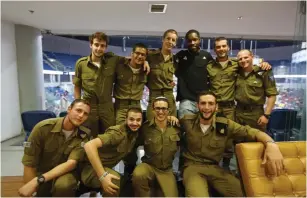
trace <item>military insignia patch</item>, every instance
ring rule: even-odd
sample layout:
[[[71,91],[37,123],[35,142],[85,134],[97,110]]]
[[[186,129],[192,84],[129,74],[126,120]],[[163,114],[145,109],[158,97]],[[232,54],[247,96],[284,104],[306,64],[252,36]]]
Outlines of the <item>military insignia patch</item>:
[[[221,134],[224,134],[225,132],[224,128],[223,127],[220,131]]]
[[[24,142],[23,145],[23,147],[28,148],[32,147],[31,146],[31,142]]]

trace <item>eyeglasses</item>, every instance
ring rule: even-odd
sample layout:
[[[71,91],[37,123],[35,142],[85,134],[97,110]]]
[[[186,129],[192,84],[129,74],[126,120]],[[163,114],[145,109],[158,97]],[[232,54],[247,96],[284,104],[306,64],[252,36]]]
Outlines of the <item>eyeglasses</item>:
[[[153,109],[157,112],[159,112],[161,109],[163,112],[168,111],[168,108],[164,107],[156,107]]]
[[[138,56],[146,57],[146,54],[145,53],[137,52],[132,52]]]

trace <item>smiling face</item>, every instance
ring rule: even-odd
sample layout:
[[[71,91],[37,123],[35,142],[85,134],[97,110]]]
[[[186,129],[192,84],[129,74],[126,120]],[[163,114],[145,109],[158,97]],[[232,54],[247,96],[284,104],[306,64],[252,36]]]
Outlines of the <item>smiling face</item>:
[[[248,50],[242,50],[238,53],[237,57],[240,68],[241,66],[244,69],[252,68],[253,64],[253,57],[252,53]]]
[[[142,114],[141,112],[129,111],[127,115],[126,122],[126,124],[132,132],[137,132],[140,127],[141,127],[142,121]]]
[[[202,119],[207,120],[205,121],[211,120],[218,108],[217,104],[216,99],[213,95],[207,94],[208,95],[203,95],[199,97],[198,106],[199,112]]]
[[[177,39],[178,37],[176,32],[172,31],[171,31],[169,32],[168,32],[165,34],[162,43],[163,41],[162,45],[162,49],[166,50],[167,51],[171,51],[176,45]]]
[[[228,44],[226,39],[224,40],[215,41],[215,46],[214,50],[218,58],[224,58],[228,56],[229,48]]]

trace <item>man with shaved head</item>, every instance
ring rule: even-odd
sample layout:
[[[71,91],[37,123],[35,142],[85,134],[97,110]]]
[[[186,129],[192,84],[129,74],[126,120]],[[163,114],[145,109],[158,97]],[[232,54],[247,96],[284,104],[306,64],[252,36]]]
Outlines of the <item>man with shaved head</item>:
[[[239,51],[237,56],[239,63],[240,68],[236,83],[235,101],[237,101],[236,112],[236,121],[243,125],[247,125],[265,132],[266,130],[266,126],[269,120],[271,112],[274,107],[276,99],[276,95],[278,95],[278,92],[276,88],[276,85],[272,70],[265,71],[258,67],[253,65],[253,55],[251,51],[245,49],[240,51]],[[266,103],[266,109],[263,108]]]

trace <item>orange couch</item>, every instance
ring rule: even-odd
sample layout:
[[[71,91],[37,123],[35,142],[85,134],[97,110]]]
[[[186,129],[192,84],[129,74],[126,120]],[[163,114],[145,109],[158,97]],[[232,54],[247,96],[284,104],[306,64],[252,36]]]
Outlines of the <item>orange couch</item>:
[[[302,142],[279,142],[277,143],[283,155],[284,159],[285,170],[283,174],[278,177],[266,177],[266,170],[265,166],[261,164],[264,153],[264,145],[261,143],[241,143],[236,145],[236,153],[239,167],[246,196],[251,197],[255,197],[264,196],[268,197],[283,196],[289,196],[293,197],[300,196],[306,196],[306,141]]]

